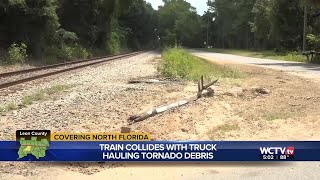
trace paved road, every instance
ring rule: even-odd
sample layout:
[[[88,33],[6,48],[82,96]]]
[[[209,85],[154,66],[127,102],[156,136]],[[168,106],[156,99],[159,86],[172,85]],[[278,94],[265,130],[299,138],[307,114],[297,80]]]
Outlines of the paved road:
[[[235,63],[252,65],[281,70],[282,70],[298,75],[310,78],[320,78],[320,65],[304,63],[286,61],[276,60],[266,59],[247,57],[235,55],[217,53],[200,51],[191,50],[191,51],[195,56],[202,57],[202,58],[223,63]]]

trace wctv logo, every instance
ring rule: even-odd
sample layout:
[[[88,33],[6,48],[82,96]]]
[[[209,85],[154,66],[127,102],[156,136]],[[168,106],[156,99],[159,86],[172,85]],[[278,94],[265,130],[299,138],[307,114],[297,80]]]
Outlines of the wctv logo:
[[[263,155],[294,155],[294,147],[260,147],[260,154]]]

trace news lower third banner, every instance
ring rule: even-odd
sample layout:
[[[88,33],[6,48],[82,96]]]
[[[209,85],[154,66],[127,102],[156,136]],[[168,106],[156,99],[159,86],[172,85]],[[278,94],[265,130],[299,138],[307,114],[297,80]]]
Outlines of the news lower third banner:
[[[0,161],[35,161],[70,162],[79,162],[83,161],[92,162],[180,162],[203,162],[226,161],[320,161],[320,141],[150,141],[150,134],[144,133],[91,133],[87,134],[55,133],[50,134],[50,131],[28,130],[23,130],[16,133],[17,141],[0,141]]]

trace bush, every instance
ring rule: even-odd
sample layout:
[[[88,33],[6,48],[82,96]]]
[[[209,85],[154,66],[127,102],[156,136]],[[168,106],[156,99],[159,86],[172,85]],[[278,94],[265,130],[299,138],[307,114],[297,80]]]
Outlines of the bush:
[[[314,60],[310,61],[311,63],[320,64],[320,56],[318,55],[317,55],[312,59]]]
[[[23,43],[19,44],[13,43],[10,47],[8,51],[8,54],[7,63],[13,64],[16,63],[24,63],[27,57],[27,46]]]
[[[51,59],[56,59],[57,62],[60,62],[66,60],[80,59],[84,59],[88,57],[89,56],[89,52],[84,48],[78,45],[76,45],[73,47],[66,45],[62,45],[61,48],[54,46],[50,47],[46,50],[46,54],[50,60],[51,61],[53,60]]]
[[[84,48],[78,45],[77,45],[71,49],[72,53],[72,57],[75,58],[84,59],[89,57],[90,56],[88,51]]]
[[[116,54],[120,52],[121,47],[119,35],[115,32],[112,32],[111,35],[111,40],[109,44],[110,49],[109,50],[111,54]]]
[[[127,42],[126,43],[126,38],[128,34],[125,30],[122,30],[116,19],[112,18],[111,25],[112,23],[111,37],[109,41],[108,41],[106,45],[106,49],[109,53],[114,54],[120,53],[121,51],[124,47]]]
[[[72,59],[72,55],[71,48],[67,46],[62,46],[61,48],[55,47],[57,46],[53,46],[46,49],[46,56],[50,57],[51,61],[53,59],[57,59],[58,63],[59,62],[63,61],[67,59],[67,60]]]
[[[164,60],[162,64],[161,65],[160,70],[161,74],[167,77],[176,77],[181,78],[183,79],[187,77],[192,67],[191,60],[192,56],[187,54],[188,53],[180,49],[176,49],[172,48],[173,49],[169,49],[164,52],[163,57]]]
[[[56,33],[54,37],[56,43],[59,44],[74,44],[79,40],[76,34],[76,33],[64,30],[65,29],[59,29]]]
[[[314,50],[319,51],[320,49],[320,36],[317,36],[312,34],[308,34],[307,37],[308,44],[311,49]]]
[[[170,48],[163,53],[163,60],[160,65],[159,69],[158,69],[163,76],[171,78],[176,78],[181,79],[192,80],[197,81],[203,75],[206,80],[212,80],[218,78],[239,78],[243,75],[239,71],[206,61],[206,60],[196,57],[184,50],[179,48]]]
[[[78,40],[79,40],[77,36],[74,32],[67,31],[63,29],[59,29],[56,33],[54,37],[54,45],[46,49],[45,53],[46,57],[46,61],[45,59],[46,64],[51,64],[59,62],[62,62],[66,60],[83,59],[87,58],[91,54],[86,49],[77,44]]]

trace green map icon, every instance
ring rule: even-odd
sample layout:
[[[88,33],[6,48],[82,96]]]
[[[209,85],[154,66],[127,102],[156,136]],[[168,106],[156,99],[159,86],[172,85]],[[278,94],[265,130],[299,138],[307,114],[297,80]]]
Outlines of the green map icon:
[[[46,139],[37,140],[37,137],[31,137],[31,140],[27,140],[24,138],[20,138],[20,147],[18,151],[19,159],[20,159],[27,156],[28,154],[32,154],[33,155],[38,159],[46,156],[46,150],[48,149],[49,145],[49,141]]]

